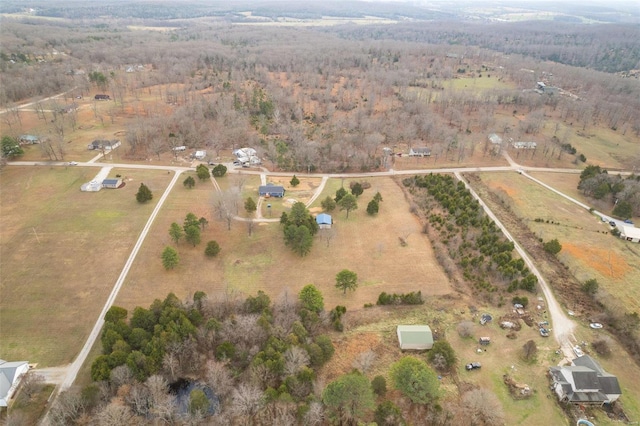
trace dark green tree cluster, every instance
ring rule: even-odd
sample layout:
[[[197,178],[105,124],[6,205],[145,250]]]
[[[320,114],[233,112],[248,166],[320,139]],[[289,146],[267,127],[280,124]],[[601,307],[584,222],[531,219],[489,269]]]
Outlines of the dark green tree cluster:
[[[315,219],[309,212],[304,203],[298,202],[294,204],[289,213],[283,212],[281,217],[280,222],[283,227],[284,237],[285,244],[291,248],[296,253],[301,256],[305,256],[310,252],[313,242],[313,236],[318,232],[319,227]]]
[[[593,165],[589,165],[581,173],[578,188],[586,195],[599,200],[605,200],[611,203],[613,207],[612,214],[623,219],[627,219],[640,214],[640,176],[632,175],[625,178],[621,176],[611,175],[604,169],[599,166]]]
[[[562,249],[562,245],[560,243],[557,239],[553,239],[543,244],[543,249],[548,253],[555,255],[559,253]]]
[[[103,354],[97,357],[92,364],[91,371],[91,376],[94,381],[110,380],[111,369],[121,365],[127,365],[137,380],[143,381],[150,376],[160,371],[165,353],[168,346],[180,343],[195,336],[196,330],[202,323],[202,316],[198,311],[184,306],[172,292],[162,301],[156,299],[148,310],[140,307],[135,308],[131,317],[127,323],[128,311],[115,305],[107,312],[101,337],[102,349]]]
[[[421,294],[421,290],[417,292],[412,292],[404,294],[389,294],[385,292],[381,292],[376,303],[378,305],[416,305],[425,304]]]
[[[432,174],[405,179],[404,185],[411,188],[415,196],[422,197],[430,225],[439,232],[443,243],[447,245],[455,260],[462,269],[464,278],[478,291],[494,292],[500,289],[491,282],[500,281],[505,282],[507,292],[519,289],[534,291],[538,280],[526,266],[522,259],[513,257],[514,244],[507,240],[493,221],[483,212],[481,207],[462,182],[458,182],[450,175]],[[431,208],[435,201],[439,208]]]

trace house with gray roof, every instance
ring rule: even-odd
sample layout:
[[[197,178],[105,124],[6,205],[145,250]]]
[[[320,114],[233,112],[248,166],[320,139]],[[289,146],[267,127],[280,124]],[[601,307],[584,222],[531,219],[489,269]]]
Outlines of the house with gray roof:
[[[0,407],[7,407],[10,400],[17,389],[23,376],[29,369],[29,365],[27,361],[21,361],[9,362],[0,359]]]
[[[412,157],[428,157],[432,154],[430,148],[424,147],[414,147],[416,148],[411,148],[408,155]]]
[[[280,198],[284,197],[285,191],[284,187],[271,184],[266,184],[268,185],[259,186],[259,195],[267,197],[280,197]]]
[[[621,394],[621,389],[617,377],[605,371],[596,360],[587,355],[583,355],[573,360],[572,366],[551,367],[549,370],[552,382],[551,386],[561,402],[572,403],[601,405],[606,403],[609,404],[617,400]]]

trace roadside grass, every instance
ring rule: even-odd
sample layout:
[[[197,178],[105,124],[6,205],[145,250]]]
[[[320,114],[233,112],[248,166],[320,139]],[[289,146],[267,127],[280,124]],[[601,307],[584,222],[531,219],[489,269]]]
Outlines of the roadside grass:
[[[55,391],[55,386],[51,384],[45,384],[40,391],[35,394],[27,401],[24,400],[25,396],[21,395],[19,390],[15,401],[8,411],[4,409],[0,416],[0,421],[3,424],[16,424],[33,425],[37,424],[47,408],[50,396]],[[11,416],[11,421],[7,420],[7,415]]]
[[[0,301],[0,322],[1,326],[0,359],[25,359],[42,367],[53,366],[69,363],[78,352],[121,270],[137,237],[169,179],[167,172],[114,169],[111,174],[120,173],[125,177],[126,187],[116,190],[103,190],[97,193],[84,193],[80,191],[81,184],[90,181],[97,172],[97,168],[69,167],[17,167],[9,166],[0,171],[2,195],[2,225],[0,239],[2,297]],[[140,181],[146,182],[156,197],[151,203],[140,205],[134,199]]]
[[[230,231],[212,215],[209,199],[213,196],[213,190],[197,185],[192,191],[176,187],[155,222],[116,303],[128,309],[138,306],[147,306],[156,298],[164,298],[171,290],[181,299],[189,297],[197,290],[202,290],[212,298],[238,296],[243,298],[262,289],[274,299],[286,292],[293,296],[306,284],[313,283],[323,292],[326,306],[344,305],[351,309],[359,309],[366,303],[375,303],[380,292],[399,292],[422,291],[424,297],[447,294],[451,291],[449,282],[436,261],[429,241],[421,232],[420,224],[411,214],[402,192],[391,178],[371,179],[373,186],[379,188],[384,200],[376,218],[366,215],[366,204],[361,200],[359,209],[351,213],[348,220],[345,212],[335,213],[334,237],[330,239],[328,248],[322,232],[316,237],[311,253],[301,258],[283,244],[281,226],[276,223],[254,225],[253,235],[249,236],[246,224],[234,221]],[[194,248],[182,241],[177,247],[181,261],[174,271],[164,271],[160,257],[163,248],[167,245],[175,246],[168,236],[169,224],[174,221],[181,222],[188,211],[208,218],[209,224],[203,234],[201,244]],[[345,295],[334,287],[336,274],[345,267],[359,274],[360,288]],[[211,239],[218,240],[222,250],[217,258],[209,259],[204,256],[204,243]],[[409,246],[401,247],[398,239],[399,235],[407,235]],[[373,197],[373,192],[369,188],[361,198]]]
[[[562,261],[581,282],[594,278],[598,280],[600,287],[631,312],[640,310],[640,290],[636,284],[640,281],[640,251],[633,245],[612,236],[609,232],[610,227],[584,209],[557,195],[522,176],[509,173],[481,173],[483,182],[495,190],[512,209],[514,213],[528,224],[529,228],[545,241],[557,238],[564,247],[558,256]],[[534,222],[538,217],[544,222]]]

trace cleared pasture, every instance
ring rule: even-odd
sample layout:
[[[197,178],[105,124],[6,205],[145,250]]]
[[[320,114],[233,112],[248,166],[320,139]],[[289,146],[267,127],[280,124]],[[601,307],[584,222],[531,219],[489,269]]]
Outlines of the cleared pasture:
[[[84,193],[80,191],[81,184],[90,181],[97,172],[97,168],[67,167],[15,167],[9,166],[0,171],[2,196],[1,208],[2,224],[0,232],[0,294],[0,359],[26,359],[43,367],[69,363],[80,349],[121,270],[138,236],[171,176],[167,172],[114,169],[111,174],[121,173],[127,185],[119,190],[105,190],[95,193]],[[144,205],[138,204],[134,198],[141,181],[151,188],[155,196],[154,201]]]
[[[598,279],[601,288],[611,295],[630,311],[640,310],[640,289],[637,285],[640,280],[640,246],[617,239],[609,233],[610,227],[588,211],[555,194],[525,177],[512,173],[481,173],[482,181],[499,194],[511,207],[514,213],[528,224],[528,225],[544,242],[557,238],[564,247],[558,256],[576,277],[582,282],[592,278]]]
[[[375,302],[380,292],[400,292],[421,291],[425,297],[451,293],[449,281],[436,262],[429,241],[421,232],[420,224],[410,212],[401,190],[391,178],[371,178],[372,187],[360,197],[358,210],[352,212],[347,220],[345,212],[334,212],[334,234],[327,245],[325,230],[316,235],[311,254],[302,258],[291,252],[283,243],[281,227],[278,223],[254,224],[253,234],[249,236],[247,223],[234,221],[231,230],[214,217],[211,205],[214,195],[212,186],[198,185],[191,190],[176,186],[156,221],[136,260],[116,303],[124,307],[147,306],[156,298],[162,298],[171,291],[181,298],[189,297],[197,290],[205,291],[210,297],[225,297],[235,294],[252,295],[261,289],[274,298],[288,292],[293,298],[304,285],[312,283],[319,287],[324,294],[326,307],[330,308],[338,304],[354,309],[362,308],[364,303]],[[201,244],[194,248],[181,241],[177,246],[180,258],[180,265],[174,271],[165,271],[161,263],[160,254],[166,245],[174,246],[167,233],[171,222],[181,223],[189,211],[209,219],[209,224],[203,233]],[[349,292],[345,295],[334,287],[336,274],[345,267],[358,273],[360,287],[354,292]],[[380,191],[384,200],[376,217],[366,215],[366,204],[375,194],[373,187]],[[216,259],[205,258],[204,249],[207,240],[217,240],[223,250]],[[325,188],[320,199],[336,192],[332,183]],[[400,247],[399,236],[407,237],[408,247]]]

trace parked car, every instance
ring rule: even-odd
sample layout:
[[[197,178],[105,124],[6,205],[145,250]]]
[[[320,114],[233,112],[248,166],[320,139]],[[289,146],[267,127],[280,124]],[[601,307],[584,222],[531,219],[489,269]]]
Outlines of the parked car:
[[[590,327],[593,329],[602,329],[603,327],[604,326],[600,323],[594,322],[595,323],[590,323]]]
[[[79,164],[75,161],[71,161],[67,163],[70,166],[75,166]]]
[[[474,362],[470,363],[467,363],[465,367],[467,371],[470,371],[476,369],[480,369],[481,367],[481,363],[479,362]]]
[[[573,350],[573,351],[577,357],[580,357],[584,355],[584,353],[580,347],[581,346],[577,345],[572,348]]]
[[[547,328],[541,327],[539,330],[540,335],[543,337],[549,337],[549,330]]]
[[[233,160],[233,165],[235,166],[239,166],[241,165],[240,161],[236,160],[234,162]]]
[[[610,226],[615,227],[617,226],[616,222],[614,221],[610,221],[609,224]]]
[[[214,163],[216,162],[211,161],[208,161],[208,165],[213,166],[217,165]]]
[[[548,326],[549,324],[549,322],[547,321],[542,321],[538,323],[539,327],[541,327]]]

